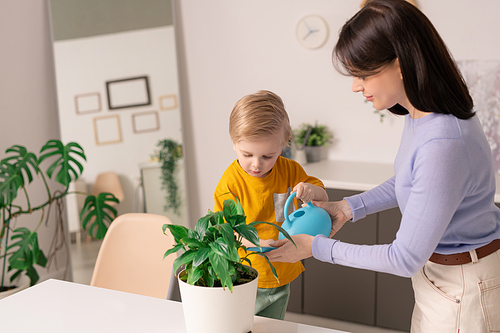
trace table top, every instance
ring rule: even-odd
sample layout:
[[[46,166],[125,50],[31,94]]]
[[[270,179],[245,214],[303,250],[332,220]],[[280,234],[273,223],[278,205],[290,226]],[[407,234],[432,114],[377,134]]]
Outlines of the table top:
[[[0,319],[2,332],[17,333],[24,332],[71,333],[88,332],[98,333],[129,332],[165,332],[186,333],[182,307],[182,303],[150,297],[58,280],[50,279],[6,298],[0,301]],[[346,332],[255,316],[252,333],[344,333]]]

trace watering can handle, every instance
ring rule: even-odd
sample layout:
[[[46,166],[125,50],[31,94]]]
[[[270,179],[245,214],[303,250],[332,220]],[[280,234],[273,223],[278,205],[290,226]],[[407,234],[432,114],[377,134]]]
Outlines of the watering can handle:
[[[296,192],[292,192],[290,196],[287,199],[285,203],[284,210],[285,221],[290,222],[288,214],[288,208],[290,203],[296,195]]]

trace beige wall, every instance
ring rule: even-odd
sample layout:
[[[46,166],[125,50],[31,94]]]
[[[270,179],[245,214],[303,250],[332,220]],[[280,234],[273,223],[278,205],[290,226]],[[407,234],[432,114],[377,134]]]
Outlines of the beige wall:
[[[15,144],[25,145],[29,149],[38,151],[47,140],[59,138],[56,97],[51,41],[47,8],[44,0],[0,1],[0,102],[0,158],[4,158],[6,149]],[[64,265],[69,258],[62,250],[58,258],[58,267],[52,266],[49,273],[43,269],[37,269],[42,279],[53,277],[63,278]],[[40,227],[40,246],[47,254],[54,229],[54,209],[50,217],[50,228]],[[17,226],[36,223],[41,215],[34,215],[15,222]],[[45,199],[43,188],[36,188],[32,201],[39,202]]]
[[[261,89],[271,89],[283,96],[294,126],[306,120],[322,120],[331,127],[337,136],[337,143],[329,148],[329,157],[345,160],[391,162],[397,148],[402,121],[395,118],[380,124],[370,105],[363,103],[362,98],[350,92],[350,81],[335,74],[330,61],[331,48],[334,44],[338,29],[359,7],[360,0],[309,0],[305,1],[273,0],[236,1],[232,0],[175,0],[176,32],[179,49],[179,59],[187,174],[190,210],[194,219],[213,207],[213,191],[223,171],[235,157],[227,130],[228,115],[235,102],[243,95]],[[41,0],[0,1],[0,109],[1,115],[0,154],[14,142],[37,148],[48,139],[58,137],[54,80],[46,2]],[[500,5],[499,0],[417,0],[418,4],[434,23],[457,59],[500,59],[500,26],[497,22]],[[318,51],[303,50],[294,38],[295,25],[301,17],[312,13],[319,13],[329,21],[331,34],[326,46]]]
[[[217,0],[205,1],[175,0],[177,7],[174,15],[178,34],[181,87],[188,174],[188,185],[192,217],[202,216],[213,204],[213,191],[224,170],[235,158],[228,132],[228,116],[236,101],[244,95],[263,89],[275,91],[283,98],[294,128],[304,121],[325,123],[331,128],[336,138],[328,150],[328,159],[385,163],[391,164],[398,149],[403,121],[401,117],[389,116],[381,124],[370,103],[365,103],[362,95],[351,93],[351,79],[336,74],[331,63],[331,53],[340,28],[359,8],[361,0],[304,0],[300,1],[280,0]],[[417,0],[419,7],[431,19],[457,60],[477,59],[500,60],[500,27],[498,20],[500,0]],[[321,14],[330,25],[330,36],[325,46],[313,51],[304,49],[295,38],[296,25],[300,18],[310,14]]]

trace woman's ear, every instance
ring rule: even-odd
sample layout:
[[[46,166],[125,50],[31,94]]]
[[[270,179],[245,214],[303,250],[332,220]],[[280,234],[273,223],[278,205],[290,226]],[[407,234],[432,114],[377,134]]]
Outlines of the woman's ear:
[[[395,65],[397,66],[399,74],[401,80],[403,80],[403,78],[400,65],[399,63],[399,59],[397,57],[395,60]]]

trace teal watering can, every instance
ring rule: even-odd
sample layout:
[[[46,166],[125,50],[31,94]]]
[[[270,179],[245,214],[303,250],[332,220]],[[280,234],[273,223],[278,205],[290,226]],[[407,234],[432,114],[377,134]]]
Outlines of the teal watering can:
[[[292,235],[303,234],[308,234],[314,236],[322,234],[328,237],[331,231],[332,224],[330,216],[324,209],[315,206],[309,202],[306,206],[298,209],[293,212],[287,217],[285,213],[285,220],[281,227],[292,236]],[[263,247],[260,249],[257,247],[248,247],[247,251],[266,252],[276,249],[275,247]],[[288,208],[290,203],[296,195],[294,191],[287,199],[285,203],[284,212],[288,212]],[[279,239],[285,238],[281,232],[279,234]]]
[[[332,224],[329,214],[323,209],[313,205],[310,201],[307,205],[294,211],[287,217],[285,213],[285,220],[281,227],[291,235],[306,234],[314,236],[321,234],[325,235],[327,237],[330,235]],[[288,208],[290,203],[296,195],[294,191],[286,200],[284,208],[284,212],[288,212]],[[285,238],[281,232],[279,234],[279,239]]]

